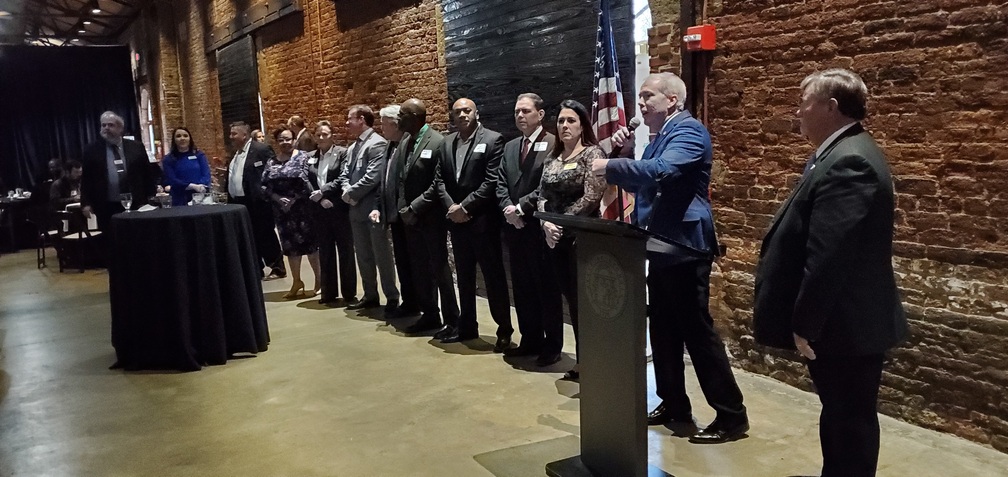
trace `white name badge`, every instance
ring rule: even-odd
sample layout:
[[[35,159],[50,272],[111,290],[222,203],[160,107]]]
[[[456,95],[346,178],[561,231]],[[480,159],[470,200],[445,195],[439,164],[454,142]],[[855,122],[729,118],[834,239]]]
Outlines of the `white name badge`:
[[[422,150],[422,151],[420,155],[421,158],[428,159],[432,157],[432,150],[428,149]]]
[[[487,148],[485,143],[477,144],[473,151],[476,153],[485,153]]]
[[[119,165],[123,164],[123,160],[114,160],[114,164]]]
[[[311,165],[315,165],[318,163],[318,159],[314,157],[310,158],[309,157],[308,164]]]
[[[563,170],[573,170],[577,168],[578,164],[576,163],[569,163],[564,165]]]
[[[263,166],[263,162],[261,161],[257,161],[254,163],[254,167],[259,167]]]
[[[197,156],[193,155],[187,157],[189,158],[187,159],[192,160],[196,160],[197,158]]]
[[[546,151],[547,149],[547,142],[536,142],[534,145],[534,151],[539,152]]]
[[[363,167],[364,163],[364,162],[363,158],[359,158],[356,163],[356,166],[354,166],[358,169]]]

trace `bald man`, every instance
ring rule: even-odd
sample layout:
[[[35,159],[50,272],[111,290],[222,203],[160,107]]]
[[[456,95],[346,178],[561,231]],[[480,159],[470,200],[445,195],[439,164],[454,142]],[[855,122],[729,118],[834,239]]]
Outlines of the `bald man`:
[[[459,313],[447,251],[447,226],[445,218],[449,210],[440,199],[435,178],[437,164],[442,160],[444,137],[426,123],[426,107],[420,99],[412,98],[401,104],[399,127],[405,133],[396,154],[398,176],[398,212],[404,226],[414,285],[422,314],[417,322],[405,329],[406,333],[415,334],[442,330],[444,325],[457,326]],[[438,294],[440,294],[440,310],[438,304]]]
[[[451,114],[456,130],[445,138],[441,159],[436,170],[438,197],[447,209],[447,216],[456,268],[461,313],[457,327],[446,325],[435,337],[446,343],[473,340],[479,338],[476,310],[476,266],[482,270],[492,317],[497,324],[494,352],[502,352],[510,347],[513,330],[510,318],[510,305],[502,257],[500,237],[502,216],[496,205],[496,185],[505,142],[500,134],[484,127],[480,122],[476,104],[468,98],[461,98],[453,104]]]

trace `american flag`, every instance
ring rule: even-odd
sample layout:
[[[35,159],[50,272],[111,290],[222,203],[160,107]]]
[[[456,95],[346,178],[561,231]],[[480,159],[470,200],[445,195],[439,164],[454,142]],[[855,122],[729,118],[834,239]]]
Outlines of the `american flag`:
[[[592,109],[593,127],[602,150],[608,155],[613,149],[611,137],[619,128],[627,124],[614,41],[610,18],[610,0],[600,0],[599,11],[599,21],[597,33]],[[609,186],[602,197],[600,205],[603,219],[630,221],[630,214],[633,209],[633,196],[614,186]]]

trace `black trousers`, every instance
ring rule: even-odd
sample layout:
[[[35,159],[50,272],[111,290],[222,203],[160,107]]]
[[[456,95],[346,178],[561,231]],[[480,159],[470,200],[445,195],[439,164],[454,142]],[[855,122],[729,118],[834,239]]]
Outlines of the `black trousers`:
[[[337,204],[328,210],[318,206],[316,223],[319,245],[319,257],[321,286],[320,301],[325,302],[334,301],[341,296],[346,300],[350,300],[356,297],[357,289],[357,275],[351,228],[348,209]]]
[[[448,261],[447,242],[447,226],[441,223],[421,223],[414,225],[405,225],[405,232],[415,288],[420,307],[423,314],[422,319],[437,320],[439,311],[445,325],[457,326],[460,313],[455,294],[454,282]],[[440,293],[440,310],[437,302]]]
[[[497,325],[496,336],[500,338],[510,338],[514,331],[510,315],[510,303],[502,255],[500,232],[495,216],[478,218],[462,224],[450,224],[451,238],[459,290],[460,316],[458,324],[459,335],[464,337],[478,335],[478,327],[476,307],[477,277],[476,269],[478,265],[483,275],[491,315]]]
[[[575,235],[566,232],[553,249],[549,248],[543,239],[543,276],[541,293],[544,339],[542,354],[562,352],[563,344],[563,312],[562,299],[566,298],[569,313],[575,337],[576,355],[579,350],[577,341],[578,331],[577,261]]]
[[[716,331],[708,308],[710,284],[711,261],[694,261],[687,263],[661,267],[650,266],[647,280],[650,305],[650,333],[657,394],[676,415],[690,415],[692,411],[685,384],[683,346],[689,352],[700,386],[709,405],[716,410],[718,418],[732,420],[746,418],[742,394],[736,382],[722,341]]]
[[[823,459],[822,477],[854,477],[875,476],[880,444],[880,434],[877,410],[877,401],[884,359],[883,354],[869,356],[839,357],[817,356],[817,359],[806,361],[809,371],[822,405],[820,420],[820,436]]]
[[[406,237],[405,226],[402,222],[397,221],[390,224],[390,228],[392,237],[394,258],[396,271],[399,283],[401,302],[400,308],[409,311],[420,310],[418,296],[412,273],[412,266],[408,250],[408,242]]]
[[[543,289],[544,269],[542,258],[543,250],[546,247],[541,229],[530,221],[521,229],[517,229],[510,225],[504,225],[504,239],[508,245],[511,285],[519,330],[522,337],[520,345],[534,350],[542,348],[545,340],[542,301],[541,294]],[[562,349],[562,322],[561,324],[560,344],[554,348]]]
[[[269,267],[273,271],[282,274],[286,273],[280,244],[275,229],[275,224],[272,209],[268,202],[251,198],[247,197],[231,197],[230,202],[237,204],[244,205],[248,210],[253,231],[255,247],[262,265]]]

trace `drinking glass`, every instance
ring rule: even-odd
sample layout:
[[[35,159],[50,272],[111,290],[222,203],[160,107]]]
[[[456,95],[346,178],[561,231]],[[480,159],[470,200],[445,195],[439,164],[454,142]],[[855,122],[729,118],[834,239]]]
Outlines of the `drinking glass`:
[[[131,211],[132,199],[131,193],[124,193],[120,195],[120,202],[123,207],[128,214]]]

